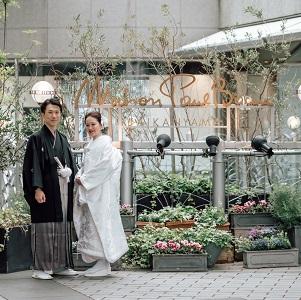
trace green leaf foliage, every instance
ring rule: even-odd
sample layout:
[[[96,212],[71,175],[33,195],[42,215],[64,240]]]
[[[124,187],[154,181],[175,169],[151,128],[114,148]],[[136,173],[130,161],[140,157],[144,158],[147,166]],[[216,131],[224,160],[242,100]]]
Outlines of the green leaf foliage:
[[[301,225],[301,191],[296,186],[281,184],[280,185],[276,185],[271,193],[269,198],[272,208],[272,215],[282,223],[284,227],[289,228],[295,225]]]

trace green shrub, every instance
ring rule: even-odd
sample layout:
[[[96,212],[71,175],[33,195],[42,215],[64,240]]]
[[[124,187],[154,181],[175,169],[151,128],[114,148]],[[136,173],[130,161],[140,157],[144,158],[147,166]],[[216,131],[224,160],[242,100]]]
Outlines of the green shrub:
[[[281,222],[285,228],[290,228],[296,225],[301,225],[301,191],[295,186],[282,184],[274,187],[269,197],[269,200],[271,204],[273,216]]]

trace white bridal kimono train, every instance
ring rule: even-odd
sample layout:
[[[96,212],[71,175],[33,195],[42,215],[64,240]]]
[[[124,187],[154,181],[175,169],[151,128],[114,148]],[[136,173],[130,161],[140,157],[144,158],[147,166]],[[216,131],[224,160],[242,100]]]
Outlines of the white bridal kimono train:
[[[112,263],[118,260],[128,249],[126,238],[123,228],[119,211],[120,181],[120,176],[122,164],[122,157],[120,151],[112,146],[112,141],[110,137],[106,135],[103,135],[90,142],[85,149],[83,165],[77,174],[80,178],[82,185],[78,185],[77,196],[74,203],[74,224],[78,238],[77,250],[81,253],[84,261],[89,262],[105,258],[108,262]]]

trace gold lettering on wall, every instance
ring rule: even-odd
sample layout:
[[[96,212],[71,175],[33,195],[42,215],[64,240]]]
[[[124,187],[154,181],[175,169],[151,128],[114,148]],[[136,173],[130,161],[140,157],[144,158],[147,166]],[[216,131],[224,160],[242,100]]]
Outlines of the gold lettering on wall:
[[[143,96],[136,98],[130,98],[128,88],[126,87],[121,90],[122,97],[117,97],[112,94],[108,82],[103,89],[101,84],[100,77],[96,77],[94,82],[90,83],[88,79],[83,80],[74,98],[74,107],[79,108],[80,98],[86,86],[87,93],[87,105],[89,108],[94,101],[100,106],[104,104],[111,104],[112,107],[119,107],[138,106],[145,107],[149,105],[154,106],[162,107],[162,103],[160,99],[155,99],[151,97]],[[197,99],[191,98],[186,90],[193,85],[196,80],[195,75],[189,74],[175,74],[162,81],[159,88],[161,94],[171,99],[172,106],[175,106],[174,92],[178,87],[182,92],[183,96],[178,99],[181,107],[207,107],[211,105],[209,92],[207,92]],[[231,92],[226,89],[226,81],[222,77],[212,82],[211,89],[213,93],[213,101],[212,105],[217,108],[219,103],[219,98],[221,98],[223,107],[227,107],[231,105],[240,105],[239,101],[239,96]],[[272,105],[272,101],[268,99],[250,99],[247,105],[256,106],[264,105],[268,106]],[[188,79],[190,80],[187,84],[179,86],[175,86],[175,82],[174,79],[178,77]],[[168,90],[167,86],[171,87]]]

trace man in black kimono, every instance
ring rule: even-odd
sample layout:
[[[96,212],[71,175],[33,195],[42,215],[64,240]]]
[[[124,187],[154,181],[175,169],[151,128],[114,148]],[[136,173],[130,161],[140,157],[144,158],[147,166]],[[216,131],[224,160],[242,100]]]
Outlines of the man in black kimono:
[[[71,228],[73,204],[73,187],[75,171],[70,146],[65,135],[64,135],[57,130],[61,118],[62,110],[62,106],[57,98],[51,98],[42,103],[41,108],[41,112],[44,124],[41,130],[31,135],[28,141],[23,166],[23,182],[24,196],[30,207],[32,224],[31,229],[31,239],[34,271],[32,277],[39,279],[53,279],[52,274],[67,275],[75,275],[78,273],[73,270],[72,251]]]

